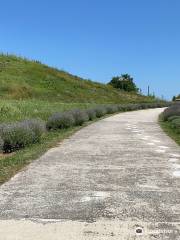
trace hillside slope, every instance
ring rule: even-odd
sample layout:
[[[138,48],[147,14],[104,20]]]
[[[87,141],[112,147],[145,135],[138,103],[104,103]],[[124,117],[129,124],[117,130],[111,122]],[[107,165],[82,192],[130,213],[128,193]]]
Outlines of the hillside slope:
[[[136,94],[126,93],[125,92],[116,90],[111,87],[104,84],[97,83],[74,76],[66,72],[58,70],[54,68],[49,67],[36,61],[31,61],[18,57],[11,55],[0,55],[0,97],[4,99],[35,99],[51,101],[55,102],[59,101],[68,103],[69,102],[110,103],[144,102],[152,101],[152,99],[142,96]]]

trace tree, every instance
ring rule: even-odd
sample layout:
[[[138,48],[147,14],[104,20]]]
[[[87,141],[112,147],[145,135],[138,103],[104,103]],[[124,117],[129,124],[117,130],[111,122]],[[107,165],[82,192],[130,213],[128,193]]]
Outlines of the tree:
[[[176,101],[176,96],[173,96],[172,101]]]
[[[111,81],[108,84],[112,85],[114,88],[121,89],[125,91],[132,92],[138,92],[139,89],[138,89],[136,85],[133,81],[133,78],[128,74],[122,74],[121,76],[113,77]]]

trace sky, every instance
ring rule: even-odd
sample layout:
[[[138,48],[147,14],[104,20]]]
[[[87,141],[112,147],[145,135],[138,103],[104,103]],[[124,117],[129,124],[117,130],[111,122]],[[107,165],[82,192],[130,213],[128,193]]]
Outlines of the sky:
[[[32,59],[39,60],[51,66],[59,68],[84,78],[104,83],[109,82],[112,77],[125,73],[132,75],[137,85],[147,94],[148,84],[150,87],[150,92],[167,99],[180,93],[180,0],[29,0],[7,0],[1,2],[0,31],[0,51],[6,53],[12,53]]]

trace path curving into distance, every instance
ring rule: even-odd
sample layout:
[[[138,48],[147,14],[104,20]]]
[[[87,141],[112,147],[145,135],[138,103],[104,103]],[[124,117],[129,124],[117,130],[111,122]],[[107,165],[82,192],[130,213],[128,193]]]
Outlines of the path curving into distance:
[[[43,156],[29,165],[26,169],[18,174],[9,181],[0,187],[0,239],[7,240],[95,240],[168,239],[179,240],[180,230],[180,149],[161,129],[157,122],[158,116],[164,109],[152,109],[122,113],[112,116],[85,127],[56,147],[50,150]]]

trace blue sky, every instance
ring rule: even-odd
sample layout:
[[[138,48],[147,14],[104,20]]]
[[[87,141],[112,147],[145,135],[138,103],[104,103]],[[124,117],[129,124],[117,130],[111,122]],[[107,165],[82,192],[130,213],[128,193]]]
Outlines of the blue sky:
[[[106,83],[114,76],[123,73],[128,73],[133,76],[137,85],[147,92],[147,86],[150,85],[151,92],[155,92],[159,96],[170,98],[174,95],[180,93],[180,0],[50,0],[32,0],[30,1],[16,0],[1,1],[0,32],[0,50],[3,52],[15,53],[33,59],[37,59],[47,64],[63,69],[79,76],[97,81]]]

